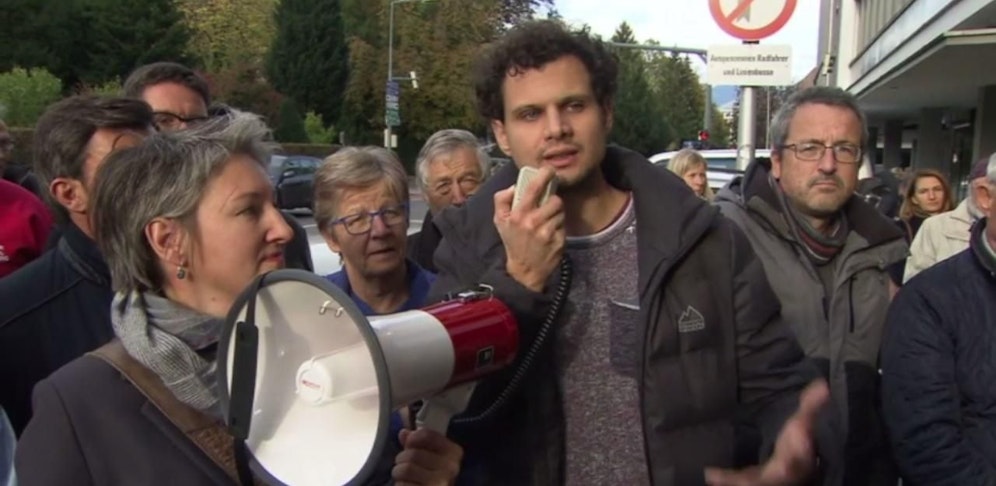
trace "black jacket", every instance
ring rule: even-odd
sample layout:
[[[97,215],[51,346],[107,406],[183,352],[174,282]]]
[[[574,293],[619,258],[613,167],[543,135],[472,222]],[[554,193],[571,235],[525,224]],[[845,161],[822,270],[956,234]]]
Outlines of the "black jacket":
[[[442,238],[442,234],[433,222],[433,217],[431,211],[427,211],[422,224],[422,228],[419,232],[412,234],[407,237],[407,256],[423,268],[433,273],[437,272],[434,261],[434,254]]]
[[[310,247],[306,230],[297,220],[293,215],[285,211],[281,211],[282,216],[293,231],[293,235],[292,239],[285,248],[285,266],[288,268],[300,269],[312,272],[314,271],[313,264],[310,252]]]
[[[918,274],[903,287],[890,308],[882,351],[882,396],[884,416],[896,459],[906,485],[996,485],[996,332],[996,262],[983,246],[986,221],[982,220],[973,227],[970,248]]]
[[[30,403],[31,391],[35,384],[63,365],[110,340],[113,336],[109,315],[112,296],[109,271],[95,243],[73,224],[63,226],[64,233],[56,246],[36,260],[0,281],[0,399],[0,404],[7,412],[16,433],[20,433],[30,417]]]
[[[637,218],[640,309],[644,345],[639,383],[645,447],[653,485],[701,485],[706,466],[734,466],[757,462],[771,447],[786,418],[796,409],[799,392],[815,371],[804,364],[803,354],[787,327],[777,324],[778,304],[742,232],[718,214],[718,210],[697,198],[677,176],[651,164],[636,152],[610,146],[601,168],[614,187],[633,191]],[[557,374],[552,354],[554,333],[543,325],[558,288],[558,275],[553,275],[544,294],[533,293],[506,274],[504,249],[493,223],[492,194],[513,184],[518,170],[510,164],[491,178],[463,208],[445,210],[436,222],[444,237],[435,258],[440,271],[433,294],[438,295],[483,283],[493,286],[497,296],[511,307],[520,325],[520,347],[516,363],[506,374],[480,382],[467,412],[452,423],[450,433],[466,450],[464,465],[472,484],[561,484],[563,480],[563,423]],[[702,311],[706,327],[679,333],[678,318],[689,304]],[[503,397],[517,373],[522,373],[518,390]],[[545,334],[547,344],[531,349]],[[532,365],[523,373],[525,362]]]
[[[29,166],[17,164],[7,165],[2,174],[2,178],[10,182],[17,184],[33,193],[44,201],[44,196],[37,178]]]
[[[152,402],[118,371],[101,359],[93,356],[83,356],[63,367],[39,383],[34,393],[35,414],[16,449],[16,466],[20,486],[95,486],[164,485],[205,486],[232,485],[234,481]],[[389,440],[389,445],[379,459],[378,467],[365,486],[387,484],[394,456],[398,451]],[[207,416],[185,414],[182,418],[188,430],[195,431],[208,427]]]
[[[433,222],[432,211],[426,211],[425,217],[422,221],[422,228],[419,232],[408,235],[408,248],[406,252],[409,258],[423,268],[433,273],[436,273],[436,262],[433,261],[433,256],[439,246],[439,242],[443,240],[443,235]]]

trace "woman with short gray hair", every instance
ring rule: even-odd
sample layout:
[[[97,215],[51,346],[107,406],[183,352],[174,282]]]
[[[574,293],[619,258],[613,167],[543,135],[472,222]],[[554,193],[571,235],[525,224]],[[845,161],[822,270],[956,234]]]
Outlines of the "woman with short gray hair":
[[[96,237],[110,269],[115,294],[110,317],[116,340],[94,352],[77,359],[38,384],[34,392],[34,416],[21,437],[16,460],[18,479],[24,484],[67,485],[87,484],[198,485],[236,483],[240,475],[235,471],[232,449],[223,447],[234,442],[223,422],[216,371],[216,351],[225,318],[236,299],[257,276],[284,266],[283,252],[293,233],[275,206],[273,190],[263,162],[269,157],[268,130],[257,116],[237,112],[189,130],[150,136],[144,143],[113,153],[97,172],[92,201]],[[459,460],[459,449],[453,446],[450,460],[409,441],[408,447],[447,465]],[[385,456],[377,482],[386,482],[392,458]],[[418,478],[395,469],[395,480],[420,482]],[[429,476],[431,481],[456,475],[446,470]],[[437,434],[428,438],[444,444],[446,439]]]
[[[434,276],[406,258],[407,231],[409,222],[409,193],[406,173],[394,153],[380,147],[347,147],[326,158],[316,173],[315,188],[315,218],[329,247],[342,257],[344,269],[326,277],[346,292],[366,315],[386,314],[421,307],[425,302]]]

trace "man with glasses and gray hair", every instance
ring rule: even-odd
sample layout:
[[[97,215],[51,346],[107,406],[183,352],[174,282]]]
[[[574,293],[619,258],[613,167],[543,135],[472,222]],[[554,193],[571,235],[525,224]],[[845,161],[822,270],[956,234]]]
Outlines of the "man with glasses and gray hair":
[[[996,400],[996,353],[996,335],[993,331],[996,311],[996,226],[990,220],[996,219],[996,156],[988,160],[979,208],[985,216],[972,226],[967,249],[924,270],[903,286],[889,312],[882,351],[882,409],[893,451],[902,476],[909,484],[966,485],[996,484],[996,420],[991,411]]]
[[[440,231],[433,223],[433,218],[446,208],[452,206],[462,206],[470,196],[474,194],[490,172],[491,163],[490,158],[475,136],[469,131],[457,129],[445,129],[436,132],[428,139],[419,154],[416,163],[416,181],[429,206],[429,210],[424,218],[421,231],[409,236],[407,253],[409,257],[423,267],[434,272],[433,255],[442,238]]]
[[[853,96],[838,88],[816,87],[795,93],[777,113],[772,128],[771,166],[756,161],[716,197],[722,212],[745,231],[782,306],[781,319],[790,325],[806,354],[829,381],[832,399],[846,435],[844,484],[883,485],[896,483],[878,407],[878,355],[886,314],[895,290],[885,268],[906,258],[907,246],[900,231],[873,208],[854,194],[868,136],[866,120]]]

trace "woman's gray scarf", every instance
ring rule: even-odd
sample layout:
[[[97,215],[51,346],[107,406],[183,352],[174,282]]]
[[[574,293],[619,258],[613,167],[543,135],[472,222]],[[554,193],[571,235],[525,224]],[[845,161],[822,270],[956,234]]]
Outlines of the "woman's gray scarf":
[[[217,381],[215,376],[216,360],[207,361],[198,352],[216,343],[219,339],[223,324],[222,320],[202,314],[153,293],[133,291],[127,294],[117,293],[112,301],[111,318],[114,331],[130,355],[157,375],[177,399],[194,408],[215,417],[221,417],[218,402]]]

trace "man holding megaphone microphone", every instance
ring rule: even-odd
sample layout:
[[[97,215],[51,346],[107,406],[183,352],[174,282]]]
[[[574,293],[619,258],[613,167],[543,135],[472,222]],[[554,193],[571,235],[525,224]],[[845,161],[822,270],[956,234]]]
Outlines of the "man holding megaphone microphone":
[[[479,110],[489,120],[499,147],[515,161],[495,174],[463,208],[445,211],[435,220],[444,237],[434,259],[439,271],[433,296],[484,284],[511,309],[519,325],[519,353],[509,372],[479,382],[466,412],[452,420],[448,434],[465,448],[461,479],[469,484],[790,485],[822,479],[822,484],[838,484],[837,467],[841,447],[833,429],[827,387],[808,366],[792,333],[777,321],[778,303],[744,235],[675,177],[634,152],[607,144],[612,123],[617,64],[601,43],[548,20],[520,25],[488,48],[474,71]]]

